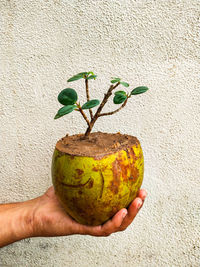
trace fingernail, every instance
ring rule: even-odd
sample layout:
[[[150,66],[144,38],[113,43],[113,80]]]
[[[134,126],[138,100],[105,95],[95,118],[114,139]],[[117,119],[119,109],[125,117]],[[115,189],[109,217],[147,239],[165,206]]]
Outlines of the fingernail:
[[[124,211],[122,214],[122,218],[124,219],[127,214],[127,211]]]
[[[142,205],[142,201],[140,199],[137,205],[137,209],[139,210],[140,209]]]
[[[147,196],[147,192],[145,192],[144,200]]]

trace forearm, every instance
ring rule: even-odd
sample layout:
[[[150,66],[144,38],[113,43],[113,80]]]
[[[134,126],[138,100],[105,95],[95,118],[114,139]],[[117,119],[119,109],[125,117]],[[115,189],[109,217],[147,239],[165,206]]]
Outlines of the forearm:
[[[32,226],[32,217],[34,206],[34,200],[28,200],[30,201],[14,203],[6,204],[0,204],[0,247],[2,247],[9,244],[28,237],[32,236],[33,227]]]

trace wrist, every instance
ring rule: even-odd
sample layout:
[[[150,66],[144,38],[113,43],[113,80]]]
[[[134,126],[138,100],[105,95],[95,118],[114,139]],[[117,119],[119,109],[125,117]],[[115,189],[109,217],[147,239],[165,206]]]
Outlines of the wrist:
[[[34,235],[33,230],[33,222],[34,212],[36,205],[37,199],[33,199],[28,201],[15,203],[5,204],[1,204],[0,207],[0,247],[2,247],[11,243],[30,237]]]
[[[25,239],[26,238],[31,237],[34,235],[33,230],[34,229],[33,224],[33,220],[34,216],[35,204],[34,206],[35,199],[31,200],[30,200],[23,202],[17,203],[13,216],[12,225],[11,223],[13,235],[16,239],[17,240]]]

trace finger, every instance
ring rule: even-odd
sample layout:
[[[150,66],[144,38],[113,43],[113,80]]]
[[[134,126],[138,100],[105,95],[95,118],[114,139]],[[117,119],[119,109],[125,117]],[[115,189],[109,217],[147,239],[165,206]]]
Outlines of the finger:
[[[131,204],[128,209],[128,213],[126,217],[125,217],[123,222],[120,228],[121,231],[125,230],[132,222],[136,216],[143,204],[143,202],[141,198],[137,197]]]
[[[122,209],[114,215],[111,219],[102,225],[96,226],[90,226],[82,225],[81,229],[79,231],[80,234],[87,234],[95,236],[108,236],[112,233],[117,231],[117,230],[121,225],[123,220],[127,214],[127,210],[126,209]]]
[[[93,227],[85,225],[79,225],[79,229],[76,233],[82,234],[86,234],[96,236],[107,236],[113,232],[125,230],[131,223],[137,214],[139,210],[142,206],[145,199],[147,195],[147,193],[145,189],[141,189],[138,193],[138,197],[131,203],[128,209],[128,214],[126,209],[122,209],[117,213],[113,216],[114,217],[103,225],[95,226],[93,226]],[[125,211],[125,216],[123,219],[122,213],[124,216],[123,211]]]
[[[115,214],[112,218],[103,225],[101,231],[103,236],[107,236],[111,234],[112,233],[116,232],[121,225],[124,219],[127,214],[127,210],[125,209],[121,209],[120,211]]]
[[[48,188],[44,195],[49,196],[47,197],[51,197],[55,194],[54,187],[52,186]]]
[[[141,198],[142,200],[143,201],[144,201],[147,195],[147,191],[144,189],[140,189],[137,195],[137,197]]]

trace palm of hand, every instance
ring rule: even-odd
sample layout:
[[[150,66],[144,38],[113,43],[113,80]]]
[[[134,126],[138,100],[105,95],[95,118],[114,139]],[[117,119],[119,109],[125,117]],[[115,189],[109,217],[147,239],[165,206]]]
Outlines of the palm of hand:
[[[124,208],[118,212],[108,221],[105,224],[97,226],[91,226],[83,225],[78,223],[67,214],[62,207],[55,194],[53,187],[50,187],[41,197],[37,198],[37,203],[33,214],[33,218],[34,236],[59,236],[75,234],[86,234],[96,236],[107,236],[115,232],[122,231],[126,229],[131,223],[137,214],[143,203],[146,196],[146,191],[143,189],[139,191],[138,196],[131,204],[128,209],[128,211]]]

